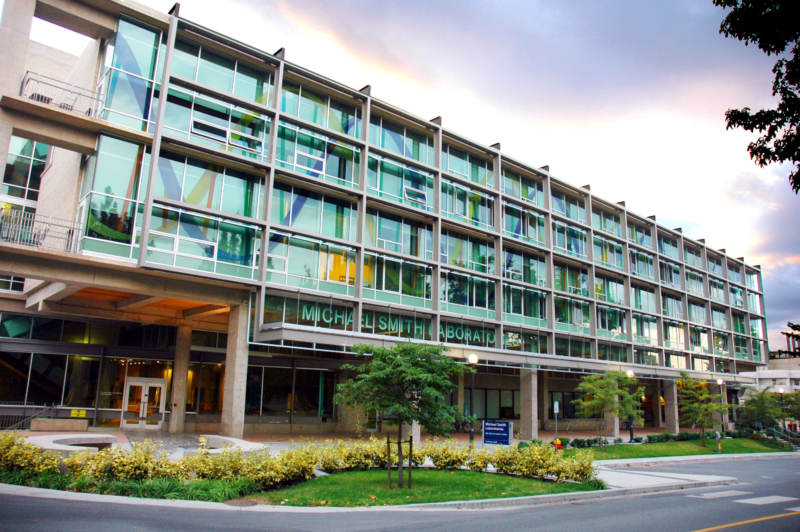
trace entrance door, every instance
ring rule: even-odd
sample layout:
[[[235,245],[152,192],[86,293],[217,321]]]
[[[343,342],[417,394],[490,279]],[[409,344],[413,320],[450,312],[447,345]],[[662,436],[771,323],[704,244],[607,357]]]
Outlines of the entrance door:
[[[123,399],[123,409],[121,423],[121,429],[149,429],[158,430],[162,428],[164,408],[166,397],[166,380],[162,379],[128,379]]]

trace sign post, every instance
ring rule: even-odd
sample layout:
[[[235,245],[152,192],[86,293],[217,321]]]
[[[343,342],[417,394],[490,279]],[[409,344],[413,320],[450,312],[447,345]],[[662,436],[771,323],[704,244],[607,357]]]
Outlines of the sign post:
[[[557,448],[558,434],[558,421],[559,407],[559,403],[558,401],[554,401],[554,408],[555,430],[555,440],[554,444]]]
[[[513,433],[513,422],[493,421],[483,421],[483,441],[484,445],[511,445]]]

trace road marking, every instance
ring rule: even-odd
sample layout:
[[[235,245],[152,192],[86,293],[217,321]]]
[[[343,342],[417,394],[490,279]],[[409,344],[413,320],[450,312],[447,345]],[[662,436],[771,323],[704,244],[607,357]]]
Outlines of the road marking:
[[[761,476],[761,478],[769,479],[773,479],[773,477],[771,476]]]
[[[732,490],[728,491],[709,493],[698,495],[688,495],[687,497],[695,498],[708,499],[714,499],[728,497],[732,497],[752,494],[752,492],[747,492]]]
[[[733,502],[755,505],[762,505],[778,503],[791,501],[798,500],[797,498],[780,496],[769,496],[765,497],[762,497],[750,499],[739,500]]]
[[[765,521],[780,518],[800,515],[800,512],[792,512],[794,513],[789,513],[766,517],[750,520],[737,522],[719,526],[708,528],[700,529],[693,532],[710,532],[734,527],[742,525]]]

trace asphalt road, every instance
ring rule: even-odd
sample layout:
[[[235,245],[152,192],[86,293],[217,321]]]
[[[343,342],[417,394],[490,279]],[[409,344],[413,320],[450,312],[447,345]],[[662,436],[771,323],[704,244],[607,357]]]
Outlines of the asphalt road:
[[[800,456],[782,459],[730,461],[640,468],[651,472],[705,474],[738,477],[743,484],[585,502],[558,504],[522,509],[463,511],[375,511],[352,513],[254,513],[231,511],[197,510],[55,500],[0,495],[0,531],[22,532],[51,530],[60,532],[175,531],[195,532],[209,530],[254,531],[337,531],[416,530],[443,532],[541,531],[570,532],[666,531],[671,532],[694,531],[757,519],[772,518],[720,530],[744,531],[797,532],[800,528]],[[763,498],[775,496],[795,498],[783,501]],[[797,515],[770,518],[790,513],[789,508],[796,508]]]

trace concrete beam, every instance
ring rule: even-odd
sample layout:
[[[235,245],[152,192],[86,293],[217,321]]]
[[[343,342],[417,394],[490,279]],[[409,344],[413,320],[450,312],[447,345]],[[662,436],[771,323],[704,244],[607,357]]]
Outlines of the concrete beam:
[[[0,274],[12,275],[68,284],[81,284],[87,287],[107,289],[169,299],[179,299],[211,305],[229,306],[250,303],[250,290],[246,287],[228,282],[207,281],[163,272],[153,273],[137,269],[128,263],[115,261],[107,256],[101,258],[4,243],[0,243]]]
[[[121,126],[102,120],[81,114],[61,109],[53,105],[49,105],[18,96],[19,88],[13,93],[5,93],[0,100],[0,104],[4,111],[4,120],[12,124],[15,135],[24,135],[28,138],[58,147],[88,155],[95,151],[96,141],[98,133],[107,133],[138,142],[147,143],[152,142],[152,134]]]
[[[139,295],[135,295],[115,303],[114,307],[119,310],[131,310],[146,306],[152,303],[162,300],[163,298],[155,296]]]
[[[186,318],[191,317],[207,316],[212,315],[225,313],[230,311],[230,306],[206,305],[205,306],[184,310],[182,312],[182,317]]]
[[[116,18],[112,15],[82,2],[63,0],[37,0],[34,16],[93,39],[108,39],[116,29]]]
[[[41,285],[27,297],[25,307],[30,308],[36,306],[45,301],[60,301],[84,288],[84,286],[79,284],[68,284],[60,282],[54,282],[50,283],[44,283]]]

